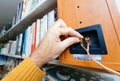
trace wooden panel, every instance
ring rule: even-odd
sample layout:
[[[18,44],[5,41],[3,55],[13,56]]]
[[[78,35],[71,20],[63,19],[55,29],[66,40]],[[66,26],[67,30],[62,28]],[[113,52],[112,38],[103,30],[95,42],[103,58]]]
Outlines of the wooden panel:
[[[120,42],[120,5],[119,7],[120,3],[120,0],[106,0],[107,4],[108,2],[108,7],[110,11],[111,16],[113,21],[114,26],[116,30],[115,30],[117,34],[119,41]],[[120,44],[120,43],[119,43],[119,44]]]
[[[82,28],[86,26],[97,24],[101,24],[105,40],[106,45],[108,52],[108,54],[106,55],[104,55],[103,54],[101,63],[108,66],[109,67],[116,70],[120,70],[120,48],[118,38],[116,35],[116,33],[114,25],[112,21],[111,16],[109,12],[109,10],[105,0],[73,0],[58,0],[58,17],[62,19],[66,22],[68,26],[74,28],[72,29]],[[61,56],[60,61],[61,63],[66,64],[81,66],[95,68],[100,68],[100,67],[91,61],[79,60],[77,60],[73,59],[72,53],[71,55],[68,48]]]

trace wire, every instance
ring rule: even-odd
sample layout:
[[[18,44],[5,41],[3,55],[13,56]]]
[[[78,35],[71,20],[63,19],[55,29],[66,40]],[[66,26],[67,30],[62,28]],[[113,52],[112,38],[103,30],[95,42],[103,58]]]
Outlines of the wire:
[[[105,66],[98,61],[93,58],[90,54],[89,49],[90,41],[85,43],[87,43],[87,48],[84,47],[82,43],[80,43],[81,47],[86,51],[89,58],[97,64],[107,71],[113,74],[120,76],[120,73]]]

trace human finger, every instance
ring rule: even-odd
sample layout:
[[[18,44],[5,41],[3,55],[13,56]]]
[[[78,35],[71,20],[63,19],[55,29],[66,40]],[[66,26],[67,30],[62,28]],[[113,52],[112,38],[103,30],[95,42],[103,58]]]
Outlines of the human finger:
[[[73,37],[83,38],[83,36],[71,28],[69,27],[67,28],[61,28],[60,33],[60,35],[67,35]]]
[[[72,45],[73,44],[80,42],[79,38],[75,37],[69,37],[67,38],[60,43],[60,44],[63,49],[63,51],[68,47]]]
[[[67,27],[66,23],[61,19],[58,19],[54,24],[55,27]]]

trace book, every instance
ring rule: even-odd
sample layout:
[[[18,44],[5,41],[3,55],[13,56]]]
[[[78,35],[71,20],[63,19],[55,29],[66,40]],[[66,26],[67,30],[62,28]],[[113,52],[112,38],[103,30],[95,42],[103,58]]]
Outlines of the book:
[[[19,14],[20,14],[18,19],[18,23],[22,18],[22,14],[23,8],[24,0],[21,1],[21,2]]]
[[[21,19],[22,14],[23,2],[25,1],[22,0],[19,4],[17,12],[16,21],[17,24]]]
[[[24,0],[23,3],[22,13],[21,20],[24,19],[24,18],[26,15],[27,10],[28,0]]]
[[[37,21],[37,25],[36,36],[36,47],[39,45],[40,41],[40,35],[41,37],[40,32],[40,19],[37,19],[36,23]]]
[[[22,51],[23,38],[23,34],[22,33],[18,36],[18,40],[17,49],[16,51],[18,55],[21,55]]]
[[[47,26],[48,26],[47,23],[47,14],[45,15],[41,18],[40,28],[41,38],[39,39],[42,39],[46,33],[48,29]]]
[[[33,27],[32,31],[33,29],[33,38],[32,42],[31,53],[35,50],[36,44],[36,34],[37,26],[37,22],[34,22],[32,26]]]
[[[50,11],[47,15],[48,15],[48,30],[50,26],[51,28],[51,26],[55,21],[55,10]]]
[[[26,57],[28,57],[31,53],[31,48],[32,44],[31,40],[32,42],[31,35],[32,30],[30,29],[32,29],[30,25],[27,29],[27,33],[26,44],[26,50],[25,48],[26,52],[25,55],[26,53]]]
[[[16,50],[17,42],[15,39],[14,41],[12,41],[10,52],[10,54],[16,55],[14,54],[16,54]]]
[[[18,20],[20,13],[19,14],[21,2],[18,4],[17,11],[15,18],[15,25],[18,21]]]
[[[4,65],[6,63],[7,59],[7,57],[5,56],[0,56],[0,65]]]
[[[23,45],[22,50],[22,58],[25,58],[26,56],[26,50],[25,52],[26,47],[26,43],[27,33],[27,28],[24,33]]]
[[[39,4],[39,0],[31,0],[30,9],[31,10],[32,10]]]
[[[40,24],[40,33],[41,35],[40,40],[43,38],[44,34],[44,21],[43,17],[39,20],[41,21]]]
[[[48,18],[47,14],[43,16],[43,29],[44,35],[45,35],[48,29],[48,21],[46,20],[48,20],[47,16]]]

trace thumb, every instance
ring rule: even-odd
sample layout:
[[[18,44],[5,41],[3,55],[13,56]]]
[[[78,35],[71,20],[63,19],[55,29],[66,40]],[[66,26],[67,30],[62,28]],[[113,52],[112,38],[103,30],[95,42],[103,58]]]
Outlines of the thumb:
[[[73,44],[80,42],[79,38],[75,37],[71,37],[67,38],[61,42],[61,46],[63,49],[64,50]]]

